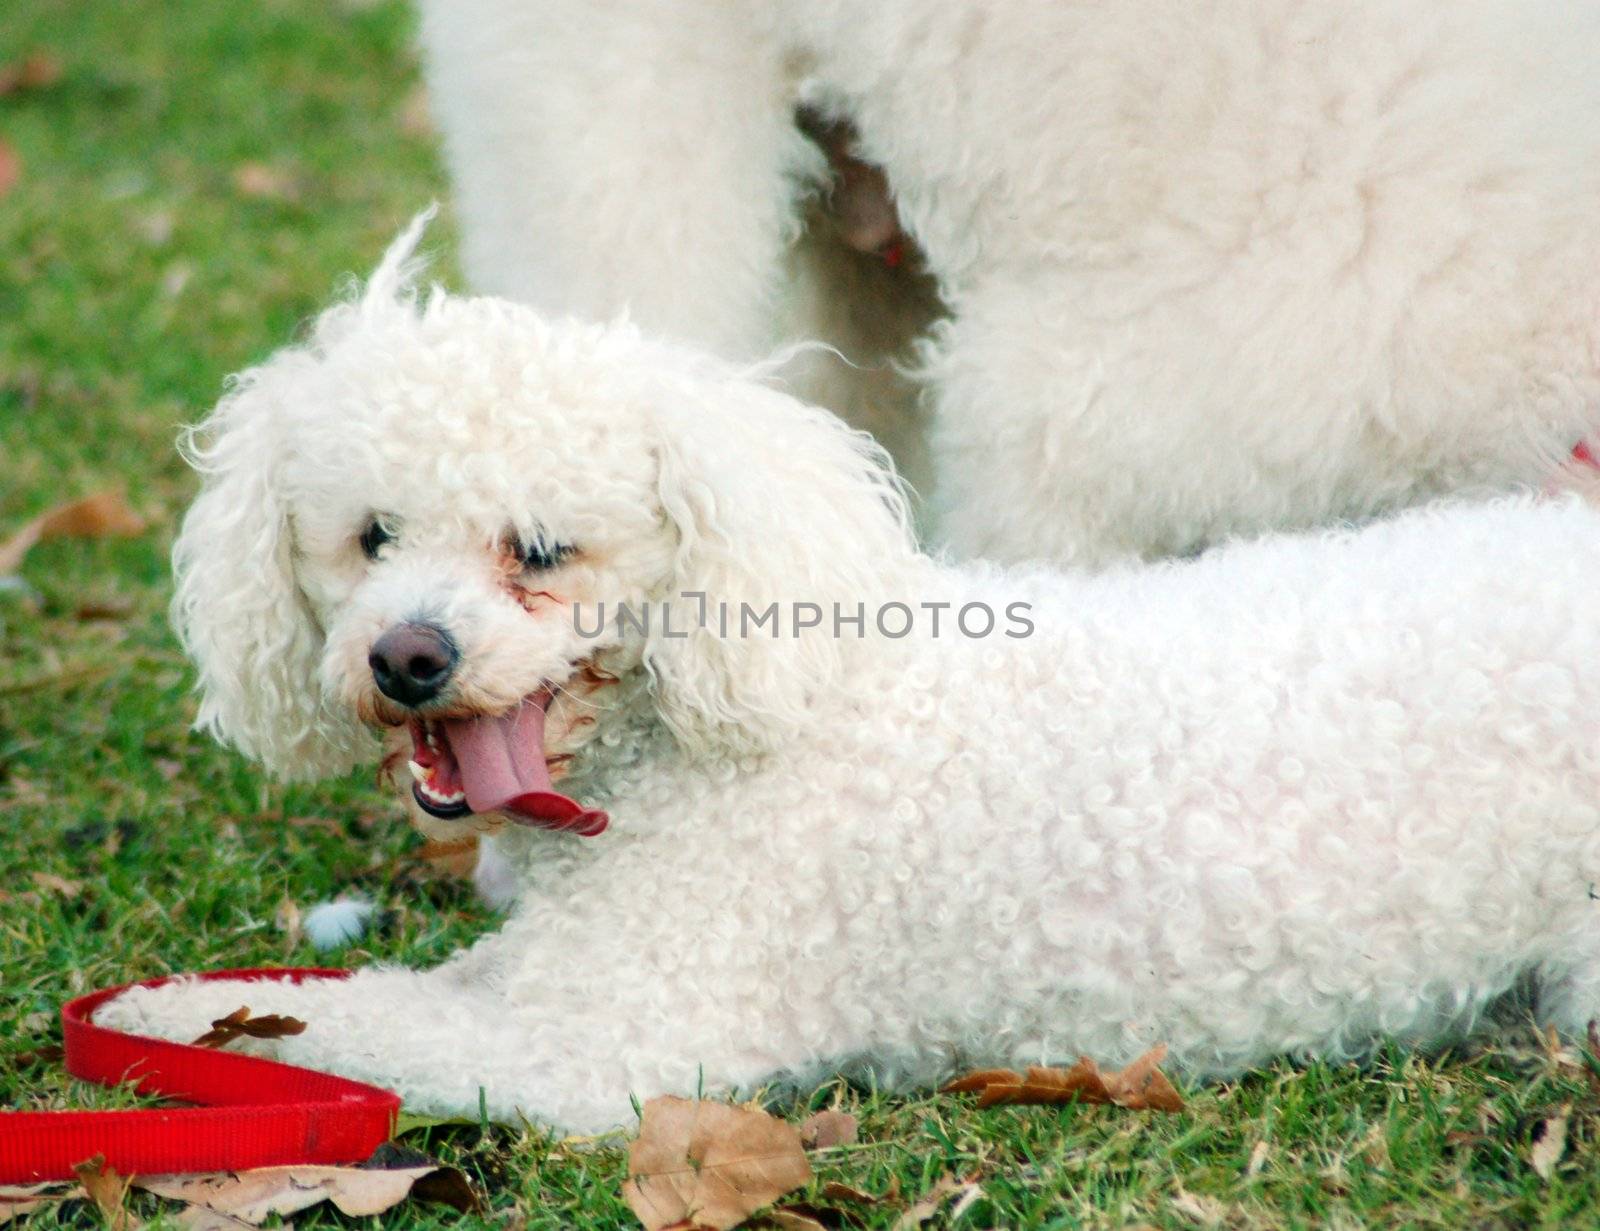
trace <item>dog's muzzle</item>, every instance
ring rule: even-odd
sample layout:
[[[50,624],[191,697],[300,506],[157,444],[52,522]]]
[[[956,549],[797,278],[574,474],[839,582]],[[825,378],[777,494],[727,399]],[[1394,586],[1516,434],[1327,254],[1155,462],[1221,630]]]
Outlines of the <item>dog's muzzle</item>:
[[[376,686],[387,697],[407,707],[415,707],[435,698],[450,680],[459,659],[459,650],[448,634],[433,625],[420,623],[404,623],[388,629],[373,643],[368,660]]]

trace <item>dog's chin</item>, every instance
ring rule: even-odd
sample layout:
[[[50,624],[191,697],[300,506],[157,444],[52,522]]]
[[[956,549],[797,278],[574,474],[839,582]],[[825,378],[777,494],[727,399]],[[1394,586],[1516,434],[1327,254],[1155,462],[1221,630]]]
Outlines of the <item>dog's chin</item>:
[[[490,836],[505,828],[508,822],[504,815],[499,813],[478,814],[469,811],[455,818],[441,818],[422,804],[413,788],[404,790],[403,795],[407,815],[413,827],[430,840],[445,843],[456,842],[472,836]]]

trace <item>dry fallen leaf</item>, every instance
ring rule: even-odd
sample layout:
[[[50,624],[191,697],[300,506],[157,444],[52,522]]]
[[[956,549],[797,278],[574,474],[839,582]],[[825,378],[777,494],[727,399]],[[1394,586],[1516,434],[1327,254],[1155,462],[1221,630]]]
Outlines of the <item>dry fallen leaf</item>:
[[[1271,1153],[1271,1145],[1267,1140],[1263,1139],[1256,1142],[1251,1152],[1245,1172],[1246,1179],[1257,1177],[1260,1173]]]
[[[683,1223],[725,1230],[743,1222],[757,1210],[809,1181],[812,1172],[796,1129],[758,1109],[672,1097],[652,1099],[643,1106],[639,1135],[629,1147],[629,1178],[623,1188],[623,1198],[648,1231]]]
[[[247,1231],[253,1225],[231,1215],[197,1205],[188,1205],[172,1220],[178,1225],[190,1231]],[[285,1226],[293,1227],[286,1222]]]
[[[894,1224],[894,1231],[915,1231],[936,1215],[941,1208],[953,1198],[967,1205],[982,1193],[974,1175],[962,1178],[946,1174],[928,1192],[909,1207]]]
[[[269,1014],[251,1018],[248,1006],[243,1006],[227,1016],[213,1021],[211,1029],[193,1041],[193,1045],[212,1048],[221,1048],[241,1036],[269,1040],[302,1034],[306,1027],[305,1023],[292,1017]]]
[[[65,1185],[59,1181],[25,1185],[0,1185],[0,1226],[22,1216],[46,1204],[71,1199],[87,1199],[87,1193],[78,1185]]]
[[[0,137],[0,197],[4,197],[16,186],[21,176],[22,165],[20,156],[11,144]],[[0,577],[15,569],[0,569]]]
[[[881,1201],[894,1201],[899,1199],[899,1176],[891,1177],[891,1186],[889,1191],[881,1197],[839,1182],[826,1182],[822,1189],[822,1196],[831,1200],[837,1200],[852,1204],[876,1205]]]
[[[1219,1199],[1204,1195],[1192,1193],[1180,1188],[1178,1192],[1170,1201],[1174,1210],[1187,1218],[1204,1226],[1215,1226],[1221,1224],[1228,1210]]]
[[[106,1165],[103,1156],[98,1156],[74,1167],[79,1182],[97,1208],[109,1231],[138,1231],[144,1224],[125,1207],[130,1180],[121,1176],[112,1168]]]
[[[1031,1066],[1023,1076],[1006,1069],[977,1070],[945,1085],[941,1093],[979,1092],[978,1108],[1002,1104],[1026,1104],[1043,1105],[1073,1102],[1116,1105],[1130,1110],[1181,1111],[1184,1106],[1182,1098],[1158,1067],[1168,1049],[1161,1043],[1120,1071],[1105,1073],[1089,1058],[1083,1057],[1070,1069]]]
[[[299,195],[299,186],[294,175],[289,171],[258,162],[245,162],[236,167],[232,177],[235,190],[245,197],[278,201],[291,201]]]
[[[36,1048],[15,1052],[0,1057],[0,1069],[12,1072],[21,1071],[38,1064],[60,1062],[64,1057],[64,1048],[58,1044],[46,1044]]]
[[[383,1213],[409,1196],[418,1180],[440,1169],[437,1164],[392,1170],[328,1166],[283,1166],[214,1174],[135,1177],[136,1186],[164,1198],[184,1202],[255,1225],[274,1213],[287,1216],[327,1200],[347,1216],[362,1217]]]
[[[63,72],[60,60],[49,51],[33,51],[20,60],[0,65],[0,97],[46,88],[60,80]]]
[[[66,537],[85,538],[127,537],[143,533],[146,522],[127,505],[122,496],[113,492],[103,492],[52,509],[30,522],[0,545],[0,576],[17,572],[28,552],[37,542]],[[0,169],[0,182],[5,173]]]
[[[80,882],[72,881],[55,874],[41,871],[34,871],[30,875],[35,885],[42,889],[55,893],[68,900],[76,899],[81,893],[83,887]]]
[[[799,1126],[800,1141],[808,1149],[823,1149],[856,1143],[858,1135],[858,1122],[854,1116],[834,1109],[826,1109],[814,1113]]]
[[[435,133],[429,96],[425,87],[418,86],[406,97],[399,112],[398,127],[403,134],[410,137],[423,138],[431,137]]]
[[[1530,1165],[1541,1179],[1548,1181],[1566,1152],[1569,1108],[1564,1108],[1560,1114],[1544,1119],[1535,1130],[1536,1135],[1529,1156]]]
[[[292,949],[298,946],[303,936],[303,920],[301,911],[293,900],[286,896],[279,902],[274,915],[274,927],[284,934],[287,947]]]

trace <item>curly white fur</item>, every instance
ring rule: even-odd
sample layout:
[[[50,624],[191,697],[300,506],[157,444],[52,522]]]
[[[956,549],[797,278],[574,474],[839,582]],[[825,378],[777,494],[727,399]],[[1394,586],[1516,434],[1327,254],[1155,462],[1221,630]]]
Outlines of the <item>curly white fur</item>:
[[[799,4],[606,4],[588,0],[423,0],[423,46],[463,224],[465,264],[478,289],[603,320],[627,305],[642,328],[747,360],[786,338],[826,338],[862,367],[813,364],[800,389],[877,433],[904,462],[919,450],[922,423],[888,407],[922,389],[931,405],[934,519],[944,542],[965,555],[1101,563],[1125,554],[1183,553],[1236,533],[1324,525],[1460,490],[1539,482],[1595,422],[1600,375],[1600,3],[1595,0],[1250,0],[976,3],[953,0],[812,0]],[[800,101],[849,118],[896,193],[900,214],[938,281],[949,319],[938,326],[802,225],[824,169],[793,121]],[[884,365],[919,335],[926,343],[920,381],[897,384]]]
[[[516,1115],[583,1132],[626,1122],[631,1094],[731,1090],[847,1069],[896,1087],[929,1083],[960,1064],[1042,1062],[1087,1053],[1114,1064],[1163,1039],[1188,1074],[1230,1075],[1279,1055],[1358,1056],[1382,1034],[1429,1045],[1460,1036],[1514,983],[1537,981],[1543,1018],[1576,1030],[1600,1005],[1600,512],[1573,498],[1433,506],[1364,528],[1233,544],[1191,562],[1078,574],[945,564],[914,552],[895,485],[872,448],[832,418],[713,361],[621,328],[550,322],[501,301],[395,295],[402,244],[364,300],[327,312],[308,341],[242,378],[195,441],[206,484],[181,531],[179,619],[201,669],[204,722],[281,773],[326,773],[377,749],[357,715],[378,717],[365,647],[385,623],[426,613],[461,642],[461,708],[495,708],[554,680],[550,751],[573,754],[563,788],[612,812],[612,830],[588,841],[508,827],[494,840],[521,877],[521,903],[502,929],[434,971],[370,969],[341,984],[186,984],[126,994],[99,1012],[104,1023],[179,1038],[241,1003],[307,1020],[306,1033],[268,1045],[281,1058],[395,1086],[419,1109]],[[669,598],[684,590],[733,601],[1031,603],[1032,637],[786,637],[575,637],[565,603]],[[528,603],[496,554],[504,528],[538,526],[579,550],[533,584],[552,598]],[[370,563],[355,542],[374,511],[392,520],[396,540]],[[586,692],[578,663],[601,663],[619,682]]]

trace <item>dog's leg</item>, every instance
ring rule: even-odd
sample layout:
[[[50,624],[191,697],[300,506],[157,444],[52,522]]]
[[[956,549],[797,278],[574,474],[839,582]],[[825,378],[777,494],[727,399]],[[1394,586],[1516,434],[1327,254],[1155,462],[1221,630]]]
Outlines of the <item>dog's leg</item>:
[[[484,1104],[497,1119],[515,1120],[519,1102],[510,1086],[527,1090],[526,1050],[501,997],[480,982],[463,979],[454,964],[429,972],[382,969],[362,971],[347,980],[311,980],[298,984],[268,981],[178,981],[153,989],[135,989],[103,1006],[95,1015],[96,1024],[151,1037],[190,1041],[206,1031],[211,1022],[247,1005],[252,1015],[285,1014],[306,1023],[302,1034],[267,1041],[242,1039],[229,1047],[395,1089],[412,1109],[433,1114],[476,1116]]]
[[[697,343],[732,358],[756,358],[773,345],[782,257],[798,226],[796,177],[819,178],[823,159],[794,125],[791,77],[757,7],[704,2],[619,7],[580,0],[428,0],[422,6],[422,38],[432,102],[441,125],[462,228],[464,266],[476,289],[518,299],[553,313],[608,319],[625,310],[647,330]]]

